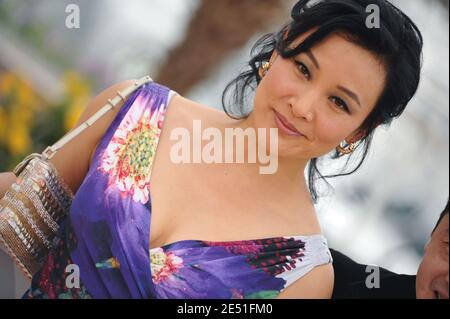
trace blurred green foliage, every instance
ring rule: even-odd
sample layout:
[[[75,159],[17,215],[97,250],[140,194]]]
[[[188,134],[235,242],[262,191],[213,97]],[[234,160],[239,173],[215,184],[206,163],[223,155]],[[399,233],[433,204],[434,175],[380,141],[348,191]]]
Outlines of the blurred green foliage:
[[[75,126],[80,116],[87,104],[91,95],[90,83],[75,72],[69,71],[64,76],[64,94],[62,99],[55,103],[51,103],[33,89],[29,82],[14,73],[5,72],[0,74],[0,171],[11,171],[26,155],[36,152],[40,153],[48,146],[53,144]]]

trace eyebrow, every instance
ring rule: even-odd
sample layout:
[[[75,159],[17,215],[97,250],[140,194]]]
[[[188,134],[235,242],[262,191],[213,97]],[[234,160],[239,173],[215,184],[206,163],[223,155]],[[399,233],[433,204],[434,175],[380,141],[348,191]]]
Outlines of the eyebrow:
[[[344,87],[340,86],[338,86],[338,90],[339,89],[345,93],[351,98],[361,107],[361,103],[359,98],[357,94],[350,90]],[[320,66],[317,59],[316,58],[313,53],[309,50],[304,53],[310,58],[311,62],[312,61],[316,68],[320,70]]]
[[[320,69],[320,66],[317,60],[313,54],[310,50],[306,51],[305,53],[310,59],[313,63],[317,69]]]
[[[357,94],[346,88],[341,86],[336,87],[345,93],[351,98],[356,101],[356,102],[361,108],[361,105],[360,100]]]

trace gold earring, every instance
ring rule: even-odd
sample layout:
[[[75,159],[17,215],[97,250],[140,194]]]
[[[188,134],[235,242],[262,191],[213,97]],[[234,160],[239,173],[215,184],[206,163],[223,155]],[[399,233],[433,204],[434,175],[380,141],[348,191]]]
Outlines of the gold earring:
[[[339,154],[339,156],[349,155],[349,154],[353,153],[356,148],[356,144],[354,143],[350,143],[350,144],[345,141],[343,141],[336,149]]]
[[[271,63],[267,62],[265,62],[262,64],[262,68],[261,66],[259,70],[259,75],[261,79],[265,77],[265,76],[269,70],[271,66]]]

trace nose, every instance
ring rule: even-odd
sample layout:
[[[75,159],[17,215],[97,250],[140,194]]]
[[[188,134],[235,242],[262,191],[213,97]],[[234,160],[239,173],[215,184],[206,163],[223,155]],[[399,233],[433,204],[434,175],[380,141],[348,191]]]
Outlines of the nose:
[[[296,98],[292,100],[290,104],[292,109],[293,115],[297,118],[303,118],[307,122],[312,122],[315,117],[315,110],[314,105],[316,105],[319,97],[312,89],[308,92],[303,92],[296,97]]]

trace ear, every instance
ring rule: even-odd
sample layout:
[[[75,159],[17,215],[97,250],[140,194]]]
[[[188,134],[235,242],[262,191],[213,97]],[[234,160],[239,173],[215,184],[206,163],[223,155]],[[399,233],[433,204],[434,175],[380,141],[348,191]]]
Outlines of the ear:
[[[276,49],[275,49],[269,61],[270,64],[272,65],[278,57],[279,55]],[[290,31],[290,27],[288,26],[284,32],[283,35],[283,39],[285,40],[288,36]]]
[[[356,143],[361,140],[365,138],[367,135],[366,131],[362,130],[359,130],[354,133],[346,138],[346,142],[350,144],[352,143]]]
[[[272,65],[275,61],[277,59],[278,55],[277,51],[275,50],[272,54],[272,55],[269,61],[270,65]]]
[[[346,138],[346,141],[349,143],[355,143],[365,138],[368,134],[367,130],[361,129],[359,129]],[[375,127],[374,129],[378,128],[379,126],[383,124],[382,121],[378,121],[375,125]]]

